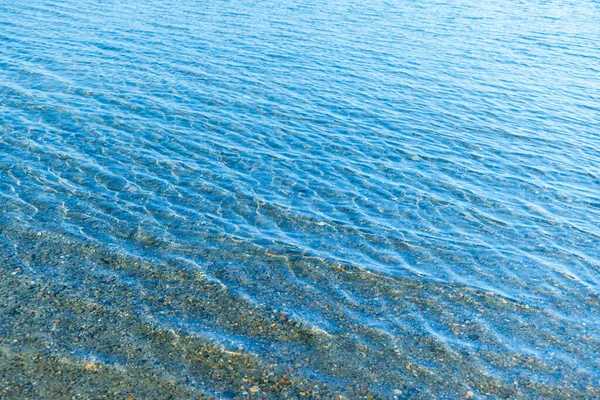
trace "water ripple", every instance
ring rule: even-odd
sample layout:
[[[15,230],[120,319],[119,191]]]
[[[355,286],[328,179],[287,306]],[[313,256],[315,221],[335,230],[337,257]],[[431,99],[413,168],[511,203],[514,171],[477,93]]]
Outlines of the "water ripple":
[[[104,1],[35,0],[24,4],[9,0],[0,4],[0,262],[3,319],[0,323],[0,370],[14,382],[2,389],[38,397],[98,396],[109,388],[113,393],[184,398],[199,396],[292,398],[342,395],[348,398],[517,397],[599,397],[600,141],[599,7],[586,0],[565,3],[500,1],[356,2],[288,2]],[[61,393],[52,379],[59,371],[71,381]],[[15,376],[16,365],[27,367]]]

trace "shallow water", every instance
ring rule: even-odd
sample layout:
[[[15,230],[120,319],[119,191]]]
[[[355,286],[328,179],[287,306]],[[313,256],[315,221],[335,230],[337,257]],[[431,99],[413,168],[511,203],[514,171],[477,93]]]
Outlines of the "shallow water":
[[[339,1],[179,1],[4,0],[0,5],[0,392],[7,398],[170,398],[218,397],[313,398],[570,398],[600,397],[600,4],[592,1]]]

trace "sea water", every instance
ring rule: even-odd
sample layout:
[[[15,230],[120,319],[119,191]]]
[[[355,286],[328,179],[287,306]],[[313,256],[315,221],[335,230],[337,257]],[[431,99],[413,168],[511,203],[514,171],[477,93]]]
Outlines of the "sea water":
[[[3,0],[0,4],[0,389],[4,398],[202,398],[310,398],[591,398],[600,396],[600,7],[597,1],[437,0],[210,1],[188,0]]]

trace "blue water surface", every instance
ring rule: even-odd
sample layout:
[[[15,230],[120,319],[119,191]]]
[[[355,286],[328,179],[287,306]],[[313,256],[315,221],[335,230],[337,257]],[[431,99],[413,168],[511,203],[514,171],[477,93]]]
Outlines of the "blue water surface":
[[[53,287],[59,300],[46,315],[64,315],[74,333],[86,331],[78,317],[67,314],[75,305],[100,307],[115,318],[103,320],[104,330],[116,329],[121,314],[131,318],[124,337],[77,341],[46,321],[37,328],[18,313],[9,319],[7,300],[1,329],[3,351],[60,356],[72,363],[98,362],[112,368],[148,370],[196,393],[211,393],[218,397],[295,396],[242,381],[220,382],[207,366],[190,364],[160,341],[133,333],[146,329],[212,346],[221,354],[241,352],[270,374],[290,376],[292,387],[316,387],[349,397],[556,398],[600,396],[600,5],[597,1],[433,0],[316,1],[80,0],[3,0],[0,4],[0,250],[2,275],[39,288]],[[27,308],[39,304],[13,287],[2,294]],[[45,345],[12,343],[42,329]],[[108,343],[144,347],[144,356]]]

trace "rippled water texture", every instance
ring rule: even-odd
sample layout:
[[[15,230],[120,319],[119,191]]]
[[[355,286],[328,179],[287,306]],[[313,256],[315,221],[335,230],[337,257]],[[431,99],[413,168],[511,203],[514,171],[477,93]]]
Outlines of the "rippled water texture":
[[[439,0],[358,1],[38,0],[0,1],[0,389],[2,398],[182,398],[411,398],[598,398],[600,386],[600,4],[593,1]]]

